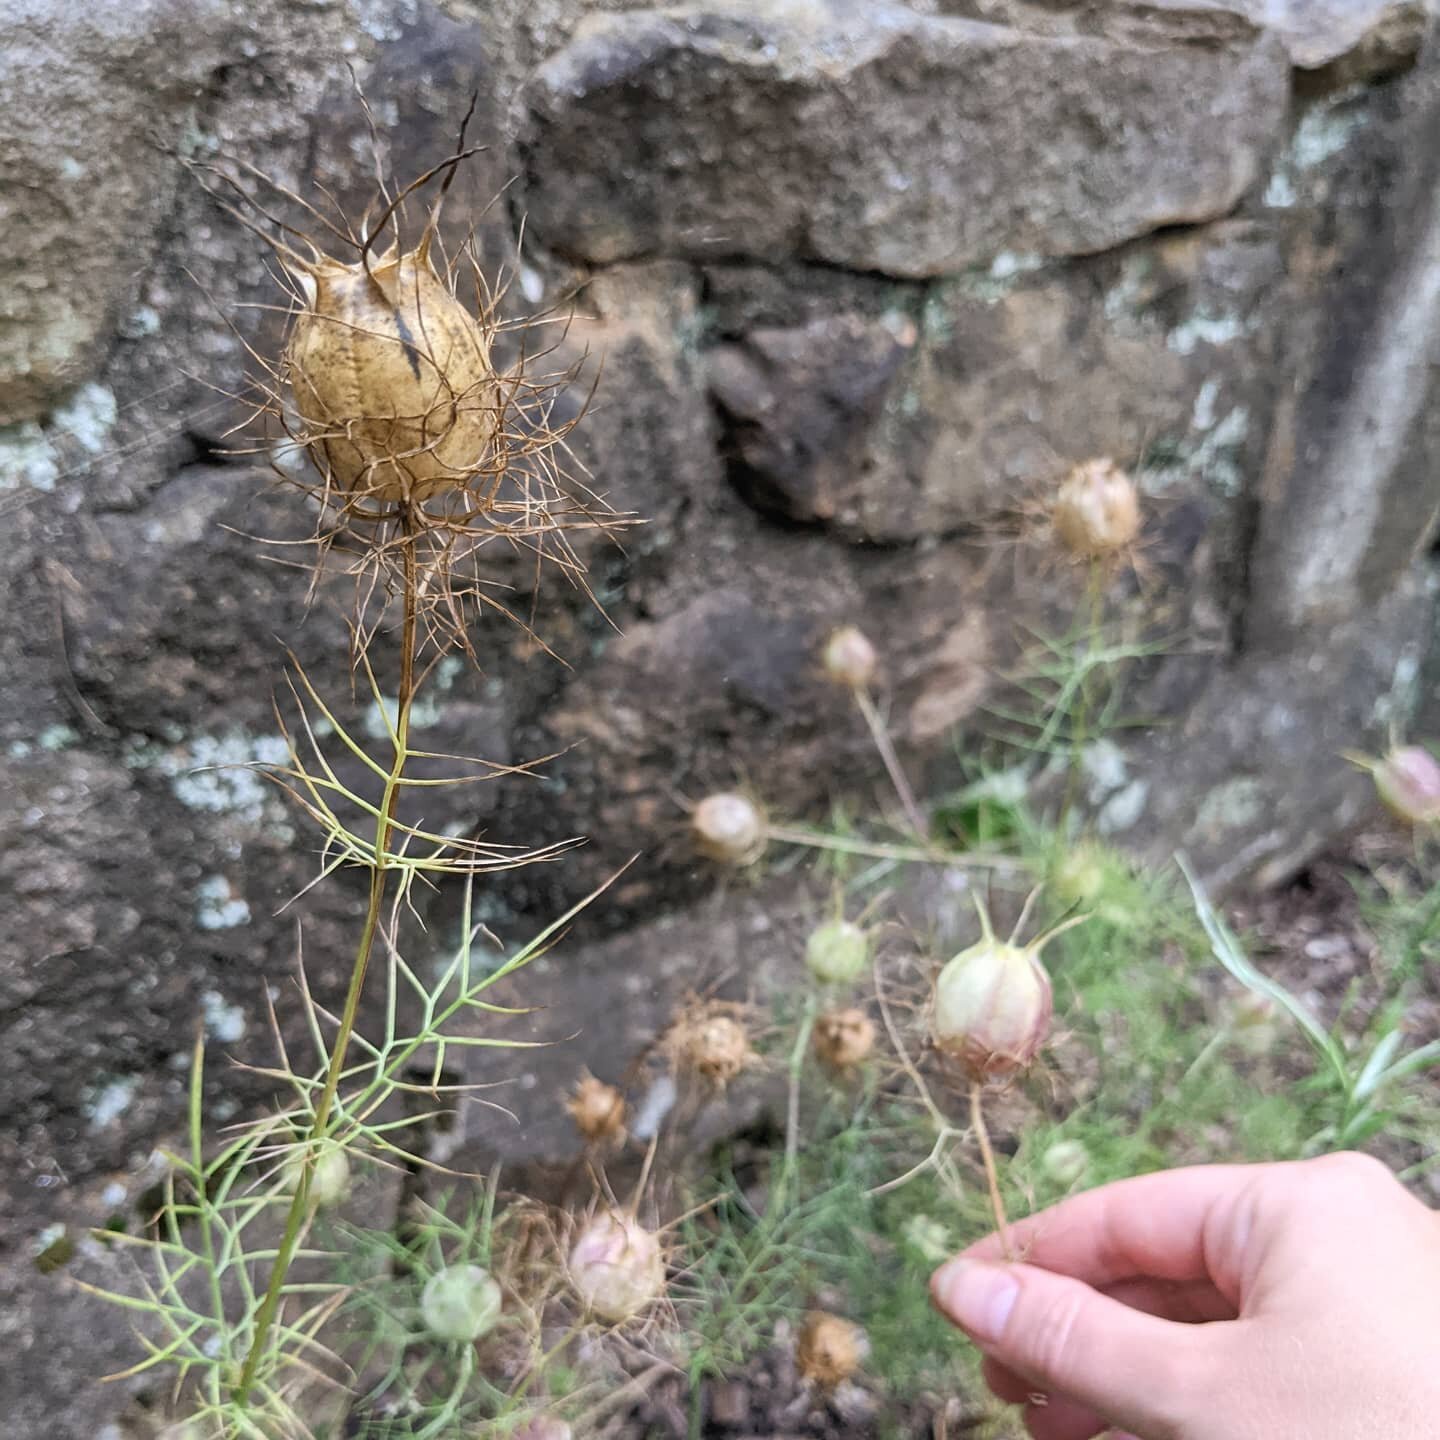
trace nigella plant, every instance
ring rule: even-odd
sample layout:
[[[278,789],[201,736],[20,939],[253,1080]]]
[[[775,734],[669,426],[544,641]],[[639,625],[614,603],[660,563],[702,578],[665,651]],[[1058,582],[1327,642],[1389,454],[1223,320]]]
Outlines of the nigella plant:
[[[438,224],[446,189],[469,154],[463,127],[456,154],[403,189],[386,185],[358,226],[272,185],[252,165],[197,164],[196,173],[230,213],[271,245],[292,288],[286,346],[253,380],[256,409],[283,427],[310,467],[300,484],[316,516],[316,574],[343,569],[355,578],[352,662],[373,710],[366,730],[382,737],[379,751],[341,723],[336,706],[297,664],[288,674],[280,712],[289,756],[266,771],[318,830],[322,878],[356,868],[369,879],[344,1002],[335,1014],[313,998],[301,972],[300,996],[316,1059],[307,1066],[279,1040],[274,1078],[286,1102],[224,1144],[213,1143],[202,1109],[203,1046],[194,1049],[188,1148],[173,1158],[154,1234],[125,1242],[149,1251],[142,1293],[111,1297],[135,1309],[146,1354],[134,1370],[167,1369],[191,1432],[204,1439],[311,1436],[316,1389],[352,1383],[328,1337],[347,1294],[305,1259],[315,1254],[315,1217],[344,1199],[355,1163],[421,1165],[396,1110],[456,1103],[444,1062],[447,1049],[498,1042],[461,1025],[487,1012],[486,990],[539,954],[570,914],[498,965],[474,957],[469,887],[478,876],[557,858],[565,845],[536,849],[440,833],[414,814],[421,788],[497,779],[525,768],[426,754],[412,743],[415,700],[437,660],[454,651],[477,660],[486,617],[515,619],[487,585],[486,556],[493,545],[513,547],[586,587],[572,533],[625,523],[564,470],[568,426],[550,423],[558,394],[577,379],[570,369],[545,374],[522,336],[502,367],[500,299],[468,245],[452,258],[443,255]],[[502,1282],[463,1258],[430,1281],[422,1308],[472,1339],[505,1324]],[[413,888],[450,877],[465,886],[464,922],[457,951],[435,971],[406,959]],[[398,646],[399,696],[383,698],[371,661],[374,646]],[[417,239],[407,249],[406,210],[428,186],[435,192]],[[384,1029],[360,1033],[361,997],[378,997]],[[313,235],[280,219],[265,196],[275,197],[314,228]],[[484,1275],[483,1304],[459,1293],[472,1273]],[[455,767],[449,778],[432,774],[441,760]],[[430,766],[424,779],[410,773],[417,758]]]

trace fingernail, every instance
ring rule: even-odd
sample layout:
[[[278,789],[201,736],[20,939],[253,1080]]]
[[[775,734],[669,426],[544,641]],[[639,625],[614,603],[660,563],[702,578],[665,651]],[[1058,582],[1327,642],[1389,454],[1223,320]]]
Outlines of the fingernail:
[[[932,1294],[939,1308],[957,1325],[978,1341],[994,1341],[1001,1337],[1019,1293],[1019,1283],[1005,1267],[976,1261],[956,1259],[948,1262],[936,1271],[932,1279]]]

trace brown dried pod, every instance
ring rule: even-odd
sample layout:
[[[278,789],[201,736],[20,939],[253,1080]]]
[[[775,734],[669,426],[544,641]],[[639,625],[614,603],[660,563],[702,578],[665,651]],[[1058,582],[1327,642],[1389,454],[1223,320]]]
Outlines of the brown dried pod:
[[[848,1070],[863,1062],[873,1051],[876,1035],[874,1023],[862,1009],[853,1007],[828,1011],[817,1017],[814,1033],[814,1049],[824,1063],[836,1070]]]
[[[566,1107],[581,1135],[590,1143],[618,1143],[624,1140],[626,1107],[623,1096],[617,1088],[598,1079],[587,1070],[579,1077]]]
[[[1089,460],[1074,467],[1060,486],[1052,511],[1052,523],[1062,544],[1078,558],[1095,559],[1115,554],[1133,544],[1141,530],[1141,515],[1137,488],[1128,474],[1108,458]]]
[[[838,685],[853,689],[866,687],[873,680],[878,664],[878,656],[874,646],[867,636],[856,626],[848,625],[836,629],[828,636],[822,654],[822,666],[827,677]]]
[[[746,1029],[738,1020],[728,1015],[713,1014],[698,1018],[688,1029],[685,1057],[696,1072],[717,1085],[725,1085],[738,1076],[753,1058]]]
[[[461,486],[489,467],[503,407],[486,325],[462,304],[431,261],[431,228],[413,250],[403,256],[394,244],[377,259],[364,254],[352,265],[325,256],[304,265],[293,255],[286,260],[307,301],[293,323],[283,365],[295,406],[308,428],[300,437],[329,485],[384,502],[421,501],[442,489]]]
[[[802,1378],[823,1389],[830,1389],[853,1377],[869,1349],[867,1339],[862,1328],[832,1313],[815,1310],[807,1314],[798,1335],[795,1355],[797,1368]]]
[[[757,806],[743,795],[733,792],[719,792],[703,798],[692,812],[690,829],[695,848],[707,858],[740,868],[758,861],[766,848],[767,832],[764,818]]]

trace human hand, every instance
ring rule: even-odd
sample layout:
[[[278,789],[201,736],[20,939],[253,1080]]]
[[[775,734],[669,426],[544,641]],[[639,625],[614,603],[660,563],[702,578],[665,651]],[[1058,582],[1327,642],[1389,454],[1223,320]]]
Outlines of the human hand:
[[[1143,1440],[1429,1440],[1440,1434],[1440,1218],[1408,1193],[1380,1163],[1362,1155],[1344,1154],[1288,1164],[1201,1167],[1155,1174],[1085,1192],[1012,1227],[1009,1238],[1024,1262],[1005,1263],[994,1235],[939,1268],[931,1281],[934,1303],[984,1351],[986,1382],[1003,1401],[1025,1405],[1024,1420],[1034,1440],[1087,1440],[1115,1426]]]

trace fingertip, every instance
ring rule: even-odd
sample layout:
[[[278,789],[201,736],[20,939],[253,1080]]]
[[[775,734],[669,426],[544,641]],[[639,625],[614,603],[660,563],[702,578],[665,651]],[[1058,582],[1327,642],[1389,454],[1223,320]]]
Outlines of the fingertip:
[[[944,1315],[979,1343],[993,1342],[1001,1337],[1019,1294],[1019,1282],[1007,1266],[960,1256],[947,1262],[932,1275],[931,1292],[933,1302]]]

